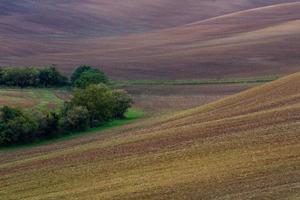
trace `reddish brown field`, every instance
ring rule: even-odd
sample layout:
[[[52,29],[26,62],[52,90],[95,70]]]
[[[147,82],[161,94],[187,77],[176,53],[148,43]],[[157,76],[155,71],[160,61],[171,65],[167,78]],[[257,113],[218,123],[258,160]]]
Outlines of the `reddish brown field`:
[[[237,199],[300,199],[300,168],[299,157],[300,139],[299,135],[300,125],[300,73],[298,73],[220,100],[216,102],[174,114],[148,119],[117,129],[67,141],[34,148],[0,152],[0,199],[6,199],[137,199]]]
[[[116,0],[109,1],[105,0],[84,0],[86,1],[76,0],[71,1],[63,0],[46,0],[42,1],[36,0],[30,0],[23,2],[16,0],[2,0],[0,3],[0,34],[26,35],[58,37],[83,36],[101,36],[122,35],[130,33],[145,32],[158,29],[175,27],[221,15],[252,8],[279,3],[293,2],[297,0],[230,0],[232,1],[222,0],[215,1],[209,0],[189,0],[185,1],[177,0]]]
[[[280,75],[300,70],[300,1],[291,0],[103,0],[1,0],[0,5],[0,66],[18,66],[55,64],[68,75],[79,64],[90,64],[102,68],[114,79],[134,79],[135,81],[114,81],[118,87],[125,87],[134,98],[134,107],[147,112],[145,118],[120,127],[101,129],[56,140],[48,143],[0,149],[0,200],[26,199],[30,200],[77,199],[107,199],[134,200],[147,199],[162,200],[167,199],[190,200],[209,199],[213,200],[270,199],[300,200],[300,72],[279,79],[263,85],[253,84],[211,84],[209,80],[241,80],[234,77],[247,77],[252,80],[265,80],[265,76]],[[20,90],[7,88],[0,91],[0,104],[39,109],[53,109],[71,95],[66,91],[43,89]],[[182,79],[188,83],[201,85],[177,85],[173,79]]]
[[[32,5],[27,8],[20,6],[15,10],[8,6],[5,10],[12,15],[2,15],[0,19],[0,31],[0,66],[56,64],[67,73],[71,72],[74,67],[83,63],[101,66],[111,77],[119,79],[187,79],[232,77],[283,74],[299,70],[300,30],[300,3],[287,3],[296,1],[246,1],[236,0],[231,3],[227,1],[206,1],[190,0],[184,3],[178,0],[132,1],[90,1],[84,5],[78,1],[71,3],[61,3],[54,6],[53,1],[43,1],[42,5],[36,1],[31,1]],[[32,9],[36,10],[41,7],[36,15],[28,15],[25,10]],[[39,17],[43,11],[48,14],[49,10],[57,14]],[[19,20],[24,21],[23,26],[18,25]],[[18,4],[17,1],[12,1],[11,5]],[[274,5],[262,8],[265,5]],[[30,34],[27,29],[33,30]],[[276,5],[273,3],[285,3]],[[61,17],[62,13],[66,14]]]
[[[124,88],[133,96],[134,100],[134,107],[140,110],[144,111],[147,116],[158,115],[191,108],[209,103],[233,94],[237,93],[255,86],[257,84],[225,84],[221,85],[215,85],[143,85],[138,85],[128,86]]]

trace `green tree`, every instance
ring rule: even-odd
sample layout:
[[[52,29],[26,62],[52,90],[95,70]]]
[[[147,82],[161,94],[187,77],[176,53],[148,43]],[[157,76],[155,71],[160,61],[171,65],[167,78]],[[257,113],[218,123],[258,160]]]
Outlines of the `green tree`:
[[[60,123],[61,115],[58,113],[54,111],[52,111],[36,119],[39,123],[39,130],[38,137],[43,138],[51,138],[60,134]]]
[[[9,107],[10,106],[3,106],[0,110],[0,121],[3,122],[7,122],[12,119],[13,119],[22,115],[22,111],[18,109]]]
[[[71,105],[76,106],[81,106],[86,107],[89,113],[91,125],[94,126],[99,125],[104,122],[107,121],[111,120],[113,118],[114,100],[112,93],[112,92],[107,86],[103,85],[99,84],[101,85],[91,85],[84,89],[78,89],[75,91],[71,100]]]
[[[35,135],[37,132],[38,127],[37,122],[32,119],[28,116],[27,115],[23,115],[10,120],[7,124],[6,131],[4,132],[9,135],[10,141],[10,143],[25,143],[34,141],[36,139]]]
[[[6,85],[17,86],[22,88],[25,87],[30,86],[34,86],[38,85],[38,70],[34,68],[8,68],[4,70],[3,75],[3,81]]]
[[[93,68],[90,66],[84,65],[79,67],[72,73],[71,78],[71,83],[77,87],[81,87],[82,88],[88,86],[86,85],[93,84],[104,83],[104,84],[108,83],[108,79],[104,72],[98,69]]]
[[[64,122],[64,126],[66,130],[73,131],[81,131],[85,130],[89,127],[90,123],[90,119],[89,112],[86,107],[80,106],[73,106],[75,107],[71,107],[66,113],[66,116],[63,117]]]
[[[63,76],[55,67],[46,67],[42,69],[40,69],[39,74],[39,84],[47,87],[48,86],[55,86],[62,85],[66,84],[67,80],[67,77]]]
[[[114,118],[124,118],[124,115],[128,109],[132,106],[133,101],[131,97],[126,91],[122,90],[114,90],[112,94],[113,94],[114,102],[115,102],[114,107],[114,112],[113,110],[114,116]]]
[[[33,67],[20,68],[10,67],[12,68],[8,68],[2,69],[0,71],[0,84],[11,86],[17,86],[22,88],[25,87],[32,86],[36,86],[40,85],[47,86],[63,85],[67,82],[67,78],[60,73],[55,67],[48,67],[40,69],[32,68]]]
[[[75,69],[71,76],[71,82],[74,84],[75,81],[79,78],[82,73],[88,71],[92,69],[92,67],[87,65],[83,65]]]
[[[107,83],[107,79],[105,75],[104,74],[97,71],[91,70],[89,71],[83,72],[78,79],[74,82],[74,86],[80,88],[85,88],[90,85],[93,84]]]
[[[38,126],[37,122],[30,117],[28,115],[17,109],[11,108],[10,108],[6,106],[5,107],[1,109],[0,127],[0,145],[6,145],[20,143],[24,143],[32,141],[36,139],[35,135],[37,132]]]
[[[1,68],[0,69],[0,84],[4,84],[5,82],[4,83],[4,78],[5,70]]]

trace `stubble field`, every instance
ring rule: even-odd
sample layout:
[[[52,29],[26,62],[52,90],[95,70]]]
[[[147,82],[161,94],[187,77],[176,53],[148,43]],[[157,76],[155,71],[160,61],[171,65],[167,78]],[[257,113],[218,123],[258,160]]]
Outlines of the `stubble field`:
[[[212,199],[298,199],[300,194],[299,142],[300,118],[299,73],[298,73],[220,100],[216,102],[189,110],[179,112],[175,114],[152,118],[128,125],[121,129],[105,132],[100,135],[91,135],[78,143],[70,141],[39,148],[5,153],[1,153],[0,169],[1,181],[0,197],[8,199],[67,199],[71,198],[82,199]]]

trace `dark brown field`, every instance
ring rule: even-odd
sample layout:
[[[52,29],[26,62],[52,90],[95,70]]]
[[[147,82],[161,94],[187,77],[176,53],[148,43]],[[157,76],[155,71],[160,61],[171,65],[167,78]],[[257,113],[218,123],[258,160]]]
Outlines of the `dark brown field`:
[[[0,66],[25,65],[37,65],[56,64],[68,74],[76,66],[83,63],[101,66],[111,77],[119,79],[190,79],[231,77],[285,74],[299,70],[300,44],[300,2],[287,0],[277,1],[254,1],[249,0],[221,1],[206,1],[190,0],[184,3],[178,0],[108,1],[101,0],[77,1],[40,1],[29,0],[24,3],[17,1],[2,1],[0,8]]]

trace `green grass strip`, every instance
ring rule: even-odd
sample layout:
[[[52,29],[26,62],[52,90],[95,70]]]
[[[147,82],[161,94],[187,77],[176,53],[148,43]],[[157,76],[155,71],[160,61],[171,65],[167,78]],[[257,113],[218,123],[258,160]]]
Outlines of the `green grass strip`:
[[[200,79],[180,80],[132,80],[116,81],[112,81],[112,85],[116,87],[122,87],[134,85],[197,85],[218,84],[244,84],[257,83],[261,83],[273,81],[279,78],[281,76],[263,76],[259,77],[241,78],[218,79]]]

